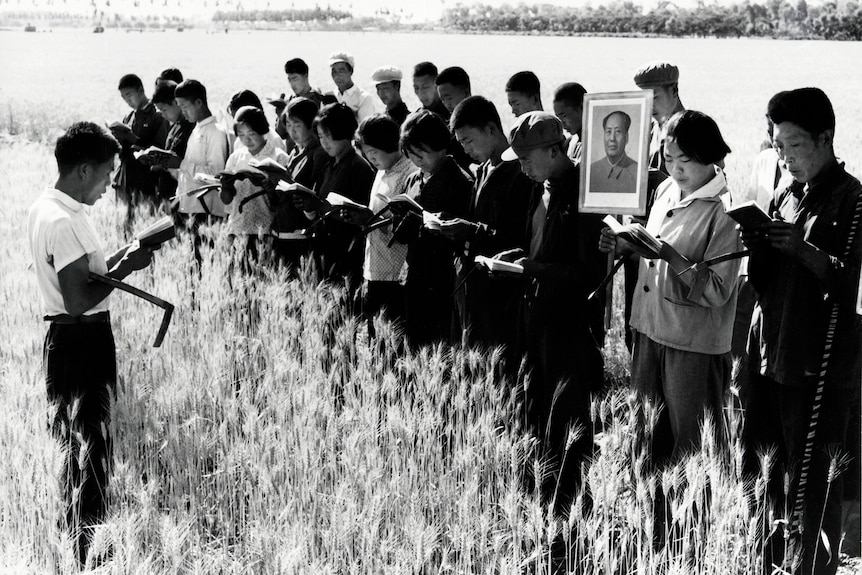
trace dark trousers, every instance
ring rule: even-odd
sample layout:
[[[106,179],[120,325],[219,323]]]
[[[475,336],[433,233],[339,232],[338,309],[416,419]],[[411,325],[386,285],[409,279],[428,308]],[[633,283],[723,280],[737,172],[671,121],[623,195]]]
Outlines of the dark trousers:
[[[846,453],[848,428],[851,414],[858,409],[860,398],[859,387],[846,389],[826,388],[822,398],[819,418],[804,496],[801,544],[802,560],[800,573],[835,574],[838,564],[838,553],[842,527],[842,504],[845,478],[841,475],[829,478],[829,469],[834,460],[836,448]],[[755,373],[752,377],[745,409],[745,425],[743,437],[746,451],[746,470],[752,474],[758,473],[757,453],[771,447],[777,451],[768,486],[768,494],[778,517],[784,517],[786,505],[792,510],[797,496],[799,475],[803,457],[813,401],[816,376],[812,378],[811,385],[801,388],[786,386]],[[779,533],[766,548],[764,560],[764,573],[771,573],[773,564],[780,565],[793,559],[783,556],[784,542]],[[784,472],[792,468],[793,474],[789,495],[784,495]],[[821,528],[831,547],[832,560],[821,542]],[[858,453],[850,454],[854,459],[859,457]]]
[[[634,339],[633,331],[630,326],[634,291],[637,284],[638,274],[639,258],[634,258],[626,257],[623,265],[624,277],[624,293],[625,291],[624,310],[625,344],[630,353],[633,349]]]
[[[368,324],[369,337],[375,337],[373,319],[378,313],[383,312],[385,318],[391,322],[403,322],[405,314],[405,295],[404,286],[394,281],[366,281],[363,300],[363,312]]]
[[[110,323],[61,325],[51,323],[44,343],[43,363],[49,406],[49,424],[51,432],[63,451],[63,464],[60,478],[60,487],[63,499],[65,526],[71,536],[79,563],[84,563],[94,527],[104,519],[106,508],[106,496],[112,459],[110,429],[111,404],[116,387],[116,362],[114,341]]]
[[[273,249],[274,257],[283,265],[288,267],[289,271],[288,273],[290,278],[294,278],[298,277],[301,266],[301,261],[303,256],[308,256],[310,252],[310,243],[308,240],[296,239],[280,239],[276,238],[273,242]]]

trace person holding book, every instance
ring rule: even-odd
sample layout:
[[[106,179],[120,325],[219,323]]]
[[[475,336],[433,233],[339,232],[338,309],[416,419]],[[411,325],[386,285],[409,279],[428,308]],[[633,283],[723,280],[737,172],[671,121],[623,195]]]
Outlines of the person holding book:
[[[50,323],[44,344],[43,367],[49,405],[49,424],[51,432],[62,448],[62,470],[59,476],[63,508],[61,516],[72,540],[74,555],[81,567],[85,564],[95,528],[106,516],[108,484],[112,462],[110,426],[112,397],[116,392],[117,370],[115,348],[109,313],[111,286],[91,281],[89,275],[93,272],[121,280],[133,272],[147,267],[152,259],[152,248],[130,244],[106,258],[98,234],[88,216],[85,206],[92,206],[106,191],[121,146],[105,128],[90,122],[79,122],[69,127],[56,143],[54,153],[60,173],[54,187],[42,193],[29,209],[28,234],[45,320]]]
[[[230,123],[232,124],[239,109],[245,106],[249,106],[263,110],[263,106],[258,96],[252,90],[241,90],[233,94],[227,108],[230,115]],[[273,143],[275,147],[287,152],[289,149],[285,141],[272,128],[263,136]],[[231,150],[236,150],[243,145],[241,140],[238,136],[232,143]],[[291,141],[290,146],[293,146]]]
[[[318,105],[315,101],[301,97],[290,100],[282,116],[285,120],[289,136],[295,145],[288,156],[287,167],[292,181],[311,189],[323,178],[323,174],[329,162],[329,157],[321,146],[313,125],[319,110]],[[304,229],[310,224],[300,208],[286,198],[278,204],[273,222],[273,230],[275,234],[274,251],[282,262],[290,266],[292,275],[298,272],[302,256],[307,255],[310,245]]]
[[[400,232],[395,234],[399,242],[409,244],[407,256],[408,268],[406,283],[406,330],[409,343],[414,349],[441,341],[450,342],[453,338],[453,302],[452,293],[455,287],[454,243],[428,227],[398,225]],[[407,183],[408,193],[429,214],[439,214],[439,219],[463,218],[468,216],[472,185],[472,177],[460,167],[447,152],[451,139],[449,128],[439,116],[427,110],[420,110],[410,115],[402,126],[400,144],[403,154],[420,169],[411,175]]]
[[[573,498],[592,445],[592,428],[589,412],[591,390],[600,387],[603,380],[603,363],[598,345],[590,330],[587,295],[594,287],[585,272],[598,252],[577,210],[579,170],[567,157],[562,122],[549,112],[536,111],[521,115],[509,133],[510,147],[501,155],[504,161],[518,160],[524,174],[536,183],[527,209],[524,235],[519,247],[500,253],[496,257],[520,264],[527,282],[525,297],[522,302],[519,351],[525,353],[531,379],[524,398],[526,428],[540,443],[542,456],[551,464],[548,476],[537,480],[544,504],[551,505],[557,515],[565,515]]]
[[[272,102],[276,107],[277,120],[275,130],[284,140],[288,151],[292,151],[293,146],[287,126],[288,118],[285,113],[288,104],[298,98],[305,98],[315,103],[318,109],[324,105],[324,96],[320,90],[312,87],[309,81],[309,68],[306,62],[300,58],[293,58],[284,63],[284,71],[292,93],[286,100],[283,95],[278,104]]]
[[[742,240],[751,251],[748,277],[757,297],[749,344],[750,382],[743,439],[750,455],[768,447],[777,451],[768,493],[779,509],[793,508],[792,525],[801,529],[801,573],[836,573],[841,532],[841,505],[844,488],[842,474],[835,474],[836,453],[846,453],[850,414],[858,410],[862,372],[862,322],[854,310],[862,259],[862,229],[859,217],[862,206],[862,185],[836,158],[833,140],[837,121],[829,97],[819,88],[803,88],[775,94],[767,105],[767,119],[773,123],[773,146],[794,181],[775,193],[768,208],[772,220],[757,226],[742,227]],[[767,547],[765,561],[782,566],[784,539]],[[781,474],[793,464],[789,493],[785,499]],[[812,440],[809,435],[813,413],[819,413]],[[749,458],[749,469],[755,469],[754,457]],[[807,464],[804,486],[801,470]],[[858,461],[861,453],[850,454]]]
[[[227,227],[227,232],[244,243],[245,259],[243,264],[247,267],[260,260],[260,242],[268,242],[270,237],[275,206],[274,187],[265,176],[263,185],[246,179],[238,179],[231,185],[223,185],[219,196],[226,206],[231,206]],[[283,166],[288,165],[288,154],[274,144],[273,140],[265,137],[271,128],[262,109],[250,106],[243,106],[237,110],[234,120],[234,133],[242,144],[229,157],[226,164],[226,172],[239,172],[255,168],[252,164],[268,158]],[[269,193],[259,194],[269,188]]]
[[[587,90],[580,84],[575,82],[568,82],[559,86],[554,93],[553,106],[554,114],[559,118],[568,134],[566,146],[568,157],[575,165],[579,165],[581,160],[582,146],[581,138],[582,132],[583,100]]]
[[[125,103],[133,110],[123,118],[122,123],[112,124],[111,129],[124,147],[120,157],[121,164],[114,181],[118,196],[128,207],[127,218],[127,227],[131,225],[134,208],[143,201],[148,202],[152,208],[158,204],[156,190],[157,176],[135,158],[133,152],[155,146],[160,148],[164,147],[168,130],[167,123],[147,96],[140,78],[134,74],[128,74],[119,79],[118,90]]]
[[[382,311],[390,321],[404,321],[404,282],[406,278],[406,267],[407,245],[393,243],[392,224],[372,230],[367,236],[363,271],[364,285],[363,309],[369,325],[369,333],[373,336],[373,317]],[[377,170],[368,206],[375,215],[385,209],[391,199],[406,192],[408,176],[417,169],[402,153],[399,147],[400,126],[387,115],[375,115],[365,119],[359,127],[358,140],[364,155]]]
[[[466,217],[443,221],[440,233],[456,242],[457,254],[456,264],[459,289],[455,294],[457,323],[466,345],[505,346],[510,368],[518,369],[517,345],[520,303],[523,296],[523,283],[520,278],[500,274],[492,275],[474,263],[476,256],[491,256],[514,246],[524,247],[523,240],[534,183],[522,172],[516,160],[502,160],[502,154],[509,146],[497,109],[493,103],[481,96],[471,96],[459,103],[450,120],[450,127],[467,153],[479,164]]]
[[[344,198],[367,207],[375,174],[374,168],[354,149],[353,139],[358,126],[354,112],[346,103],[329,104],[321,109],[313,124],[321,146],[329,159],[319,179],[313,187],[318,199],[326,201],[331,193]],[[318,204],[312,203],[297,195],[295,201],[304,211],[309,225],[314,225],[315,229],[312,245],[316,268],[321,279],[337,282],[346,281],[352,298],[356,294],[361,281],[364,246],[359,236],[360,228],[354,224],[338,220],[330,214],[321,212]]]
[[[631,327],[635,336],[631,370],[633,387],[647,401],[663,403],[665,407],[653,434],[652,457],[656,465],[679,461],[685,455],[700,448],[701,427],[705,414],[712,418],[717,439],[722,437],[724,394],[730,381],[731,365],[730,349],[737,294],[738,258],[699,269],[690,266],[717,256],[741,251],[741,244],[735,223],[725,212],[722,197],[729,193],[724,173],[719,166],[730,151],[713,119],[701,112],[687,111],[673,115],[667,123],[663,149],[670,178],[659,187],[646,230],[650,244],[631,243],[606,228],[601,233],[600,250],[639,260],[638,281],[634,296]]]
[[[206,87],[197,80],[189,79],[184,81],[175,88],[175,99],[185,118],[196,124],[189,139],[185,155],[179,166],[177,193],[179,199],[178,212],[179,218],[184,221],[194,234],[196,258],[199,262],[199,239],[197,231],[203,223],[224,219],[226,213],[224,205],[216,193],[210,193],[199,201],[194,194],[188,193],[203,185],[196,178],[196,174],[202,173],[211,176],[216,176],[224,169],[229,153],[229,141],[227,133],[223,127],[217,123],[208,106]]]
[[[159,197],[164,203],[176,195],[177,185],[176,174],[181,162],[185,155],[189,139],[194,128],[194,124],[185,118],[176,102],[175,93],[177,84],[170,80],[163,80],[157,87],[153,95],[153,103],[165,119],[171,124],[166,140],[164,150],[168,154],[146,154],[146,162],[150,165],[150,169],[157,173],[158,180],[157,187]]]

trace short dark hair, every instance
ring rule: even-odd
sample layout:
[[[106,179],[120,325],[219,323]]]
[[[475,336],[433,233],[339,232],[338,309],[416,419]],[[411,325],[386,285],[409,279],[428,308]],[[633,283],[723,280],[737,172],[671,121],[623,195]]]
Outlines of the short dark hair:
[[[540,82],[536,74],[531,71],[523,71],[515,73],[506,83],[505,92],[517,92],[529,95],[541,95]]]
[[[182,82],[184,78],[180,70],[176,68],[167,68],[160,73],[157,79],[157,83],[160,83],[162,81],[172,81],[178,84]]]
[[[306,62],[299,58],[294,58],[287,61],[284,66],[284,70],[285,74],[298,74],[307,76],[309,73],[309,68]]]
[[[387,153],[397,152],[399,148],[400,129],[397,123],[388,116],[384,114],[375,114],[364,119],[358,129],[358,136],[361,145],[365,145],[373,147]]]
[[[128,89],[127,88],[143,90],[143,84],[139,76],[132,74],[127,74],[122,76],[118,84],[118,90]]]
[[[207,104],[207,94],[205,86],[198,81],[193,79],[187,79],[176,86],[175,93],[175,98],[181,98],[189,100],[193,102],[197,100],[202,100],[205,105]]]
[[[228,106],[231,114],[236,114],[237,110],[245,106],[250,106],[262,109],[262,104],[258,96],[250,90],[241,90],[234,94],[231,98]]]
[[[604,130],[608,121],[613,115],[619,115],[623,118],[624,126],[627,133],[631,126],[632,121],[630,115],[620,110],[615,110],[605,116],[602,121],[602,126]]]
[[[105,128],[93,122],[78,122],[71,125],[57,140],[54,152],[60,175],[66,175],[77,166],[85,163],[97,165],[106,163],[122,150],[121,146],[114,136]]]
[[[300,97],[291,99],[287,104],[285,113],[288,118],[293,118],[303,122],[308,129],[311,129],[315,118],[319,110],[318,105],[313,101],[307,98]]]
[[[582,108],[584,96],[586,94],[586,90],[580,83],[574,82],[568,82],[559,86],[555,91],[553,101],[555,102],[559,101],[573,108]]]
[[[435,81],[435,85],[439,86],[443,84],[450,84],[457,87],[461,87],[467,90],[470,90],[470,79],[468,74],[463,68],[455,66],[447,68],[440,72]]]
[[[448,148],[451,142],[451,134],[445,122],[436,114],[424,108],[409,115],[401,126],[400,147],[404,153],[410,150],[442,151]]]
[[[413,77],[429,76],[436,79],[438,75],[438,69],[436,65],[429,61],[425,61],[419,63],[414,66]]]
[[[814,137],[818,136],[828,130],[835,131],[835,116],[833,107],[827,95],[820,88],[808,87],[778,93],[771,98],[767,107],[767,120],[773,124],[779,124],[785,122],[790,122],[797,125]]]
[[[703,164],[713,164],[722,161],[731,150],[724,140],[716,123],[713,119],[704,113],[692,110],[675,113],[668,121],[665,127],[664,140],[673,139],[685,155],[696,162]]]
[[[240,107],[235,113],[234,118],[234,132],[238,137],[238,127],[241,123],[246,125],[259,135],[266,135],[270,129],[269,123],[262,109],[248,105]]]
[[[493,124],[502,132],[503,130],[500,116],[494,104],[487,99],[481,96],[470,96],[459,103],[453,111],[449,123],[451,131],[470,126],[478,128],[484,128],[489,124]]]
[[[170,80],[164,80],[157,85],[153,93],[152,99],[153,103],[166,104],[172,104],[174,101],[176,88],[178,84]]]
[[[355,114],[350,107],[343,103],[335,103],[324,106],[318,114],[313,123],[313,130],[321,129],[329,133],[332,138],[336,140],[352,140],[358,126]]]

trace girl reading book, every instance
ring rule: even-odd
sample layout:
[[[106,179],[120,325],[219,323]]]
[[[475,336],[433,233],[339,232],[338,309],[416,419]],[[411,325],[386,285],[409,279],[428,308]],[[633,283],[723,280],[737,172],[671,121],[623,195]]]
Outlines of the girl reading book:
[[[223,182],[220,198],[229,208],[228,233],[242,242],[247,258],[251,261],[257,261],[259,247],[259,239],[269,242],[273,218],[274,205],[268,194],[258,195],[268,183],[255,183],[247,179],[236,179],[231,185]],[[269,129],[269,124],[262,110],[251,106],[244,106],[237,110],[235,117],[234,132],[242,144],[229,157],[226,164],[226,172],[256,171],[250,164],[267,158],[271,159],[281,165],[287,166],[288,155],[265,137]],[[257,180],[266,181],[265,174]]]
[[[720,197],[729,192],[721,166],[729,149],[716,124],[708,115],[694,111],[676,113],[666,124],[663,151],[670,177],[658,189],[646,231],[661,242],[658,254],[627,241],[606,227],[602,232],[599,246],[602,251],[639,259],[639,271],[630,324],[635,336],[631,369],[633,386],[648,400],[660,402],[665,406],[653,438],[653,457],[656,462],[676,461],[686,453],[699,448],[704,412],[710,414],[716,429],[720,429],[723,398],[731,373],[731,338],[736,305],[739,259],[728,260],[698,271],[691,266],[706,259],[742,250],[734,220],[726,215]]]

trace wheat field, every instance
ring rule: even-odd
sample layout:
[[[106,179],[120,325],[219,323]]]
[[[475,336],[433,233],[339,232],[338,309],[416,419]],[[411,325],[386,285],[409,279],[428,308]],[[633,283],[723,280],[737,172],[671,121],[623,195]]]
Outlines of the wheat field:
[[[236,272],[233,247],[213,228],[214,245],[196,274],[190,241],[183,236],[158,252],[154,266],[127,280],[178,307],[164,346],[151,348],[161,311],[124,293],[111,295],[120,380],[113,419],[115,469],[110,491],[111,511],[93,546],[109,560],[91,573],[178,574],[473,574],[548,573],[547,549],[559,533],[569,543],[568,567],[573,573],[669,573],[738,574],[754,572],[772,517],[763,500],[763,481],[745,482],[741,476],[740,411],[732,395],[726,411],[729,452],[722,452],[707,438],[702,452],[656,476],[647,472],[645,448],[655,414],[638,405],[624,385],[613,386],[591,405],[598,449],[585,481],[590,497],[577,497],[566,523],[551,516],[535,494],[520,490],[519,473],[524,465],[543,472],[533,443],[519,432],[518,401],[526,379],[503,383],[495,352],[438,348],[403,353],[399,333],[383,323],[370,343],[363,327],[347,312],[340,287],[316,285],[307,274],[289,282],[283,270],[269,269],[251,278]],[[48,432],[44,386],[40,370],[44,325],[24,231],[27,206],[56,178],[50,142],[75,119],[115,119],[124,111],[114,88],[118,75],[133,70],[148,78],[171,64],[208,84],[217,109],[234,89],[281,90],[286,38],[273,34],[187,35],[177,39],[156,34],[99,38],[59,31],[53,36],[0,33],[0,191],[5,213],[0,223],[0,322],[7,336],[0,345],[0,390],[8,405],[0,422],[0,573],[73,573],[75,564],[68,541],[59,528],[58,449]],[[804,84],[821,84],[834,99],[839,118],[838,146],[850,169],[860,165],[859,111],[852,99],[861,80],[838,69],[817,67],[817,55],[827,54],[840,62],[858,62],[859,46],[846,44],[732,41],[635,41],[604,39],[564,39],[320,33],[298,38],[316,71],[329,51],[348,45],[369,64],[387,62],[393,42],[404,48],[399,66],[434,57],[430,44],[435,42],[449,65],[462,53],[477,72],[474,86],[495,86],[489,95],[505,111],[502,84],[511,72],[532,66],[548,86],[573,77],[549,56],[564,41],[613,60],[613,78],[606,78],[601,59],[583,58],[565,65],[575,70],[582,61],[588,88],[626,89],[632,63],[663,51],[689,63],[688,106],[712,109],[736,153],[728,169],[739,186],[759,143],[766,86],[778,89]],[[709,77],[709,61],[758,53],[740,83],[724,78],[726,90],[695,91],[696,79]],[[123,209],[108,194],[91,213],[107,247],[124,244]],[[616,316],[605,348],[608,379],[624,384],[628,374]],[[659,486],[666,493],[675,518],[658,549],[653,546],[652,504]],[[790,53],[805,60],[805,74],[763,77]],[[187,49],[196,42],[214,55],[205,59]],[[227,55],[248,66],[218,66]],[[685,46],[697,48],[704,67]]]

